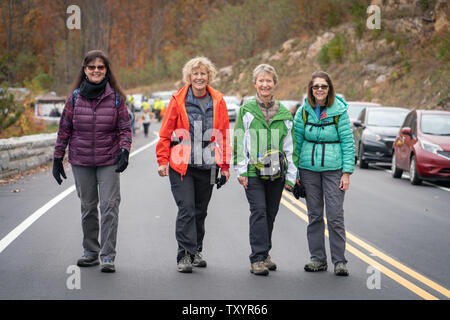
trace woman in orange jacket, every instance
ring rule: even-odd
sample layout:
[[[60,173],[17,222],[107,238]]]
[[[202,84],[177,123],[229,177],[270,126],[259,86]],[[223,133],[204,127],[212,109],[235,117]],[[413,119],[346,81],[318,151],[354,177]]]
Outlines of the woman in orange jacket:
[[[177,266],[179,272],[192,273],[192,267],[206,267],[206,262],[201,255],[205,230],[205,219],[214,184],[219,188],[229,179],[229,164],[231,156],[231,149],[229,133],[229,122],[226,104],[223,98],[223,94],[209,86],[217,72],[210,60],[204,57],[196,57],[187,62],[183,69],[183,80],[187,84],[172,96],[161,125],[160,132],[160,139],[156,148],[156,153],[159,166],[157,171],[161,177],[169,176],[172,193],[178,207],[178,213],[176,223],[176,238],[178,243]],[[217,178],[217,169],[220,169],[221,178]]]

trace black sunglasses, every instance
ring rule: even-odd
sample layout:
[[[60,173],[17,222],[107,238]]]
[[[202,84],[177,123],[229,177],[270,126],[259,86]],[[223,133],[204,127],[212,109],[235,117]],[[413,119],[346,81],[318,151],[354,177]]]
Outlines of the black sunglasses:
[[[313,91],[314,90],[318,90],[320,89],[325,90],[329,88],[329,86],[327,85],[316,85],[312,86]]]
[[[105,69],[105,65],[97,65],[99,66],[91,65],[87,65],[86,68],[90,71],[95,71],[93,70],[98,69],[100,71],[106,70]]]

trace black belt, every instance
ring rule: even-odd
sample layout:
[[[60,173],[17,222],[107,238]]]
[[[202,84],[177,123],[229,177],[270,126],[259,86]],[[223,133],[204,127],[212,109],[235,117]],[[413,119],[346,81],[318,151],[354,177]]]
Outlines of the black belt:
[[[205,148],[209,146],[212,142],[210,141],[202,141],[202,148]],[[170,144],[170,148],[177,145],[181,143],[183,141],[171,141]],[[193,144],[192,141],[191,144]]]
[[[311,143],[313,143],[312,156],[312,166],[314,166],[314,158],[315,148],[316,144],[322,144],[323,148],[322,153],[321,165],[323,168],[324,164],[325,146],[326,144],[339,143],[341,142],[339,141],[312,141],[305,139],[305,141],[307,141]]]

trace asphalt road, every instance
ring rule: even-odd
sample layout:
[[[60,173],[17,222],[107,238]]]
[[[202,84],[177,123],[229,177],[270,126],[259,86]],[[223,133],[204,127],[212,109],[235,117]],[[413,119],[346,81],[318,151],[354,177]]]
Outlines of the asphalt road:
[[[121,177],[121,196],[116,264],[116,274],[102,274],[99,267],[77,269],[73,267],[82,253],[81,240],[80,203],[74,190],[70,166],[65,167],[69,178],[59,187],[49,172],[42,172],[0,187],[0,299],[95,299],[216,300],[309,300],[324,299],[391,300],[450,299],[450,236],[450,188],[431,185],[412,186],[407,179],[394,179],[381,167],[372,167],[367,170],[355,169],[345,203],[345,221],[347,232],[347,255],[350,277],[335,277],[330,260],[328,272],[311,274],[302,270],[309,257],[306,236],[306,208],[303,201],[298,201],[285,191],[275,224],[271,256],[278,265],[278,270],[265,277],[250,274],[248,228],[249,208],[244,193],[233,172],[229,182],[220,190],[214,190],[206,223],[206,234],[204,242],[204,256],[208,263],[208,268],[196,268],[192,274],[183,274],[176,271],[175,220],[177,209],[171,193],[168,179],[157,176],[155,146],[159,124],[152,123],[149,137],[144,139],[142,131],[138,131],[134,140],[130,165]],[[66,190],[66,196],[54,199]]]

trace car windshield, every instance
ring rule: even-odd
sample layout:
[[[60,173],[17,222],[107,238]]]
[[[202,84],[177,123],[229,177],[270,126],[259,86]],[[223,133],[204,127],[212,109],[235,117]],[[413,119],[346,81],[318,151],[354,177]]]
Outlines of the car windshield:
[[[236,97],[230,96],[224,96],[224,99],[227,104],[234,104],[239,105],[239,101]]]
[[[439,135],[450,135],[450,115],[436,114],[423,114],[421,120],[421,129],[424,134]]]
[[[289,108],[293,106],[296,106],[299,102],[292,100],[281,100],[281,103],[287,108]]]
[[[351,118],[356,119],[361,111],[365,106],[366,105],[358,104],[349,104],[348,107],[348,116]]]
[[[161,100],[170,100],[172,96],[172,92],[156,92],[151,95],[152,98],[156,98],[157,97],[161,98]]]
[[[385,110],[381,109],[377,110],[371,110],[368,114],[367,122],[366,125],[371,126],[394,127],[400,127],[405,117],[409,110],[389,110],[387,107]]]

